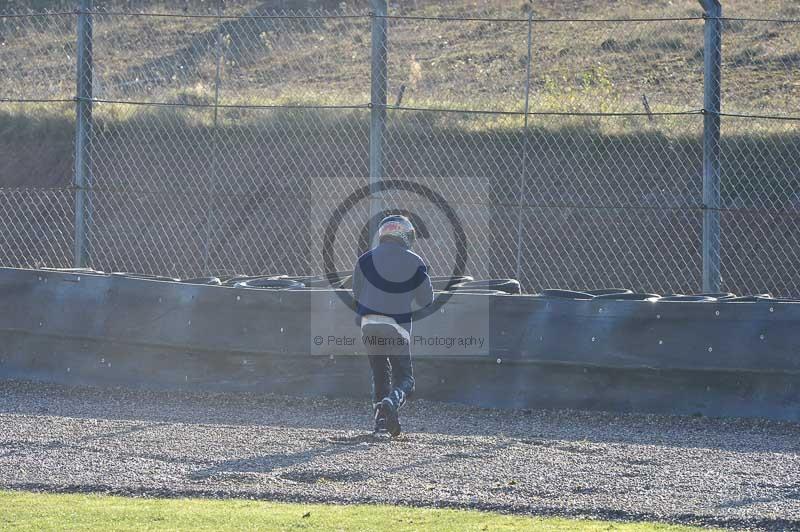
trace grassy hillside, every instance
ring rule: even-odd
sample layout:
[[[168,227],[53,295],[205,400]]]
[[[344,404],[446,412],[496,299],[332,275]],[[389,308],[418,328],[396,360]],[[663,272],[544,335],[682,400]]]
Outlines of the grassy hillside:
[[[101,96],[198,102],[213,100],[217,56],[221,54],[222,103],[310,102],[352,104],[369,101],[369,19],[236,19],[97,16],[95,21],[96,95]],[[411,16],[504,17],[524,20],[499,22],[390,19],[390,93],[395,97],[400,84],[405,84],[404,104],[519,111],[523,108],[527,50],[526,10],[532,5],[534,20],[557,18],[603,18],[700,17],[699,5],[692,0],[544,1],[529,3],[502,0],[427,2],[421,0],[390,9],[391,14]],[[640,97],[645,94],[653,111],[697,109],[702,106],[702,20],[659,22],[536,22],[532,32],[531,110],[644,111]],[[724,23],[724,80],[726,109],[731,112],[764,108],[775,112],[793,110],[800,95],[800,83],[792,73],[800,63],[800,33],[796,24],[731,20]],[[3,97],[43,95],[72,97],[74,92],[74,34],[71,15],[45,19],[3,19],[1,25],[0,72],[6,80]],[[755,4],[744,0],[725,1],[725,16],[800,19],[800,9],[794,1],[776,0]],[[320,3],[272,0],[240,0],[226,3],[225,16],[272,13]],[[149,6],[155,12],[213,14],[210,8],[176,9],[168,3]],[[318,14],[367,14],[363,1],[332,11],[314,11]],[[119,11],[128,2],[99,4],[98,10]]]

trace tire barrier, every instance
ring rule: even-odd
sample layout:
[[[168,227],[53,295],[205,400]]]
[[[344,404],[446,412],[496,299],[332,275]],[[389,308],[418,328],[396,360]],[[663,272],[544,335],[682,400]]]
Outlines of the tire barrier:
[[[655,301],[661,298],[661,296],[657,294],[645,293],[637,293],[632,292],[628,293],[614,293],[595,296],[595,299],[600,300],[632,301]]]
[[[714,302],[718,299],[711,297],[699,295],[688,295],[674,294],[670,295],[664,296],[657,300],[659,302],[685,302],[687,303],[692,302]]]
[[[331,272],[323,274],[323,275],[331,284],[334,288],[352,288],[352,281],[353,271],[342,271],[340,272]]]
[[[452,286],[462,283],[474,281],[474,278],[470,276],[431,276],[431,283],[434,290],[443,291],[449,291]]]
[[[105,275],[105,273],[101,271],[95,270],[91,268],[80,267],[74,268],[57,268],[43,267],[42,270],[47,271],[54,271],[70,273],[96,274],[101,275]]]
[[[310,276],[290,276],[285,274],[277,275],[267,275],[249,276],[239,275],[226,278],[222,281],[222,286],[237,286],[241,288],[285,288],[284,284],[278,283],[273,286],[267,286],[272,283],[262,283],[261,280],[286,280],[298,282],[304,285],[305,288],[343,288],[342,285],[349,284],[352,276],[352,272],[338,272],[320,275]],[[259,281],[256,283],[263,286],[255,286],[249,281]],[[292,288],[301,288],[296,286],[292,286]]]
[[[156,275],[122,272],[112,272],[110,275],[112,276],[156,281],[177,282],[181,281],[177,278]]]
[[[656,294],[615,293],[592,296],[588,299],[486,292],[489,288],[458,289],[440,310],[414,324],[413,337],[434,340],[415,344],[413,348],[418,397],[490,407],[593,409],[724,416],[753,416],[800,422],[800,302],[757,296],[713,300],[709,295],[662,302]],[[33,379],[53,382],[180,389],[368,397],[368,368],[363,344],[324,341],[328,338],[360,337],[352,314],[333,290],[301,287],[302,283],[287,278],[244,281],[267,289],[248,289],[147,279],[134,276],[0,268],[0,379]],[[453,356],[447,338],[468,339],[472,347]]]
[[[222,284],[221,281],[218,277],[201,277],[199,278],[181,279],[180,282],[186,284],[208,285],[215,286],[219,286]]]
[[[556,298],[580,300],[592,300],[595,296],[585,292],[557,289],[544,289],[538,296],[546,298]]]
[[[284,278],[302,283],[305,287],[312,288],[326,288],[330,289],[335,288],[339,288],[352,277],[352,272],[337,272],[333,273],[315,276],[291,276],[275,277],[278,278]]]
[[[744,302],[751,303],[763,301],[774,301],[774,298],[769,294],[760,294],[758,295],[742,296],[727,298],[723,299],[722,301],[730,303],[742,303]]]
[[[470,290],[477,289],[484,289],[495,290],[510,294],[521,294],[521,287],[519,281],[512,279],[490,279],[486,280],[476,280],[462,282],[449,286],[449,291],[458,291],[466,289]]]
[[[233,276],[221,277],[221,281],[223,286],[233,287],[238,283],[254,280],[261,279],[270,279],[287,278],[287,275],[256,275],[252,276],[242,275],[235,275]]]
[[[305,284],[297,280],[286,278],[277,278],[269,277],[267,278],[259,278],[238,282],[233,287],[238,288],[263,289],[283,290],[298,289],[305,288]]]
[[[456,294],[469,294],[494,295],[508,295],[507,293],[499,290],[484,289],[472,288],[466,288],[451,292],[451,293]]]
[[[701,293],[696,295],[705,296],[713,298],[717,300],[722,300],[731,299],[737,297],[735,294],[728,292],[723,292],[719,293]]]
[[[629,294],[633,293],[631,289],[613,288],[606,288],[602,289],[584,290],[579,292],[581,292],[595,296],[609,295],[620,294]]]

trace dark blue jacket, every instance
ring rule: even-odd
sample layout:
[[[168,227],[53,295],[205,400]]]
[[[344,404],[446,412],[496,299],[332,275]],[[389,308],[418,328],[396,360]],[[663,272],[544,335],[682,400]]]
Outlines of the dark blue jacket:
[[[411,334],[412,311],[428,306],[433,300],[433,292],[426,266],[420,257],[401,244],[390,240],[386,240],[362,255],[354,268],[353,285],[353,293],[356,304],[356,324],[360,325],[361,317],[367,314],[377,314],[392,317]]]

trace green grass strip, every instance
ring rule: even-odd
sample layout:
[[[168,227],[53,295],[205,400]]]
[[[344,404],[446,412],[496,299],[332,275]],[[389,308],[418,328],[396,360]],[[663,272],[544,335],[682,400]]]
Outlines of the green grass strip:
[[[537,518],[467,510],[413,508],[383,505],[350,505],[294,504],[232,499],[226,500],[192,499],[158,499],[78,494],[45,494],[16,491],[0,491],[0,529],[29,531],[50,530],[311,530],[389,530],[396,532],[411,530],[482,531],[520,530],[525,531],[603,531],[610,530],[632,532],[657,530],[675,532],[701,529],[653,523],[619,523],[604,521]]]

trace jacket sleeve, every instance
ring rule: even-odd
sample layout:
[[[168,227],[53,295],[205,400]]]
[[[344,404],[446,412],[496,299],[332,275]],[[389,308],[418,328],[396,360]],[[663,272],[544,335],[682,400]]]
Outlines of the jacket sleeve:
[[[418,269],[418,275],[422,275],[422,279],[418,284],[415,290],[414,298],[416,303],[418,304],[420,308],[424,308],[431,304],[434,298],[432,286],[430,278],[427,272],[427,267],[423,264],[421,264]]]
[[[353,271],[353,280],[352,284],[353,300],[354,300],[352,309],[355,313],[355,322],[358,327],[361,323],[361,317],[358,311],[359,301],[363,290],[364,278],[360,266],[360,262],[357,262]]]

